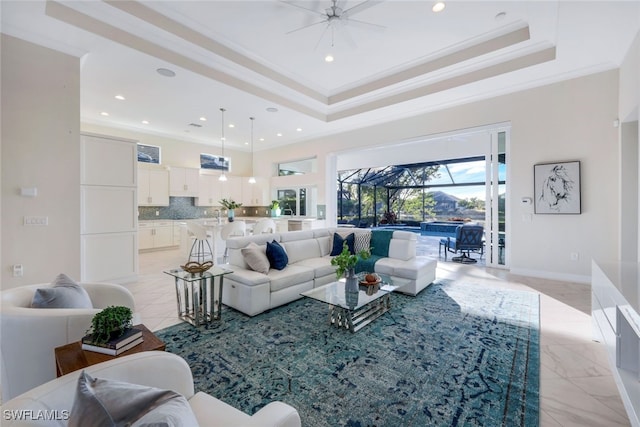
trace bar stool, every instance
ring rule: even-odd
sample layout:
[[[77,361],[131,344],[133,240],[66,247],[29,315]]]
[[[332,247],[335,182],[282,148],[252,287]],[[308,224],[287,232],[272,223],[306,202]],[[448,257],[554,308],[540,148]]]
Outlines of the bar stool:
[[[225,242],[225,249],[223,257],[223,263],[227,264],[228,258],[228,249],[226,246],[226,241],[229,237],[240,236],[246,236],[246,221],[234,221],[226,224],[221,230],[221,237]]]
[[[203,226],[194,222],[188,221],[187,226],[188,230],[194,240],[190,252],[188,262],[195,261],[201,264],[208,259],[213,260],[213,252],[208,239],[207,229]]]
[[[258,234],[267,233],[275,233],[276,227],[275,221],[269,218],[264,218],[259,220],[258,220],[254,226],[253,231],[254,235]]]

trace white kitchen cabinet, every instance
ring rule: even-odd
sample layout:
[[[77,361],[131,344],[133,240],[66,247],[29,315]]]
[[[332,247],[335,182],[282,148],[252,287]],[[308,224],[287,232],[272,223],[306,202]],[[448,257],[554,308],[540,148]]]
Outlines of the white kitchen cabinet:
[[[193,197],[198,197],[199,195],[198,191],[199,177],[199,169],[175,167],[170,167],[170,181],[169,194],[170,196]]]
[[[220,196],[221,184],[218,178],[218,175],[201,174],[199,177],[199,187],[198,196],[195,202],[196,206],[220,206],[219,201],[222,197]]]
[[[267,181],[263,178],[256,177],[256,183],[250,184],[248,181],[248,177],[244,177],[241,182],[242,184],[242,202],[244,206],[268,206],[271,202],[269,198]]]
[[[140,221],[138,225],[138,244],[139,250],[156,249],[171,247],[180,244],[174,242],[174,236],[173,221]]]
[[[169,197],[169,172],[165,169],[154,169],[138,168],[138,206],[169,206],[170,202]]]
[[[276,232],[279,233],[287,232],[289,229],[288,220],[286,219],[275,219],[276,227]]]
[[[220,199],[224,198],[228,200],[233,200],[239,203],[243,203],[242,192],[242,181],[243,177],[227,175],[227,181],[220,182]]]

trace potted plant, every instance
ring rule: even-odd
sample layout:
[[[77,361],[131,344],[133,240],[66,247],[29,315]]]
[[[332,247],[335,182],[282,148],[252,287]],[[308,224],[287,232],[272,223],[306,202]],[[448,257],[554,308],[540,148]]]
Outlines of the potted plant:
[[[92,334],[92,341],[97,344],[105,343],[111,339],[123,335],[126,331],[132,327],[132,312],[130,308],[123,306],[110,306],[92,316],[91,328],[86,332]]]
[[[242,206],[242,203],[238,203],[231,199],[227,200],[228,199],[223,199],[218,202],[226,209],[227,209],[229,222],[233,222],[235,214],[234,210]]]
[[[360,259],[368,259],[371,253],[367,250],[363,250],[356,254],[351,254],[351,253],[346,242],[344,242],[342,252],[338,255],[331,259],[331,265],[337,266],[336,275],[338,279],[344,276],[347,278],[347,285],[352,280],[357,281],[355,274],[355,266]]]
[[[281,211],[280,207],[279,202],[278,200],[272,200],[270,207],[271,211],[271,215],[272,217],[276,217],[280,215]]]

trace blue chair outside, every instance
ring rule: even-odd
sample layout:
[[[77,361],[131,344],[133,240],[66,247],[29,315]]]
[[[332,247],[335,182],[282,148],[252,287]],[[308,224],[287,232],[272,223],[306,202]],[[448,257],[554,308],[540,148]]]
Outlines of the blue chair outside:
[[[441,251],[444,246],[445,252],[445,262],[447,259],[447,252],[457,253],[461,251],[461,256],[452,258],[453,261],[465,263],[474,263],[478,261],[470,257],[470,252],[477,252],[482,257],[484,249],[484,244],[483,240],[484,230],[482,225],[461,225],[456,228],[455,238],[448,237],[440,239],[439,248],[439,256],[441,256]]]

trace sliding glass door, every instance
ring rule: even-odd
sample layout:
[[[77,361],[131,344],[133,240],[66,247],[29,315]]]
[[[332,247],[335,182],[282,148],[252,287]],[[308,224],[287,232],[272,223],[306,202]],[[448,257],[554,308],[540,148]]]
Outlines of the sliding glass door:
[[[497,129],[490,132],[490,138],[488,152],[486,158],[486,202],[485,237],[486,265],[494,267],[508,267],[509,226],[506,213],[507,207],[507,150],[509,135],[509,129]]]

